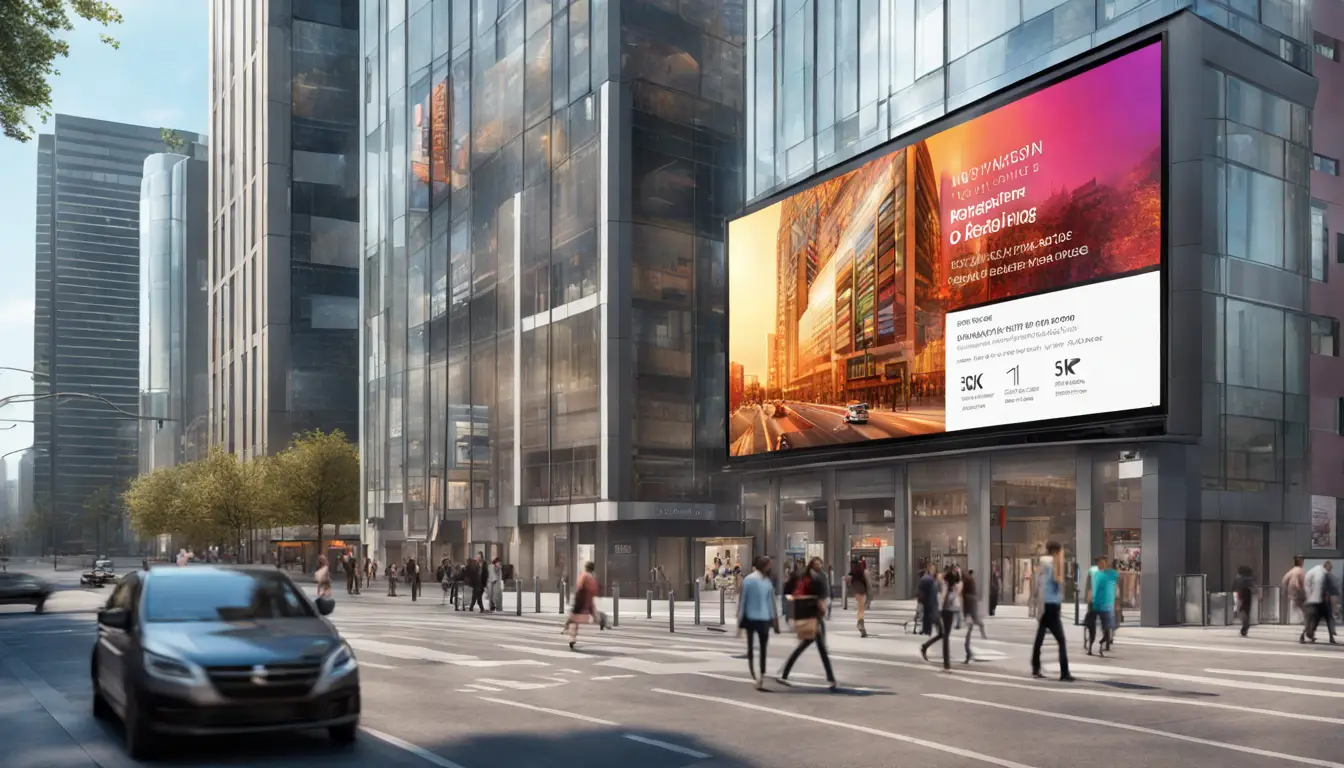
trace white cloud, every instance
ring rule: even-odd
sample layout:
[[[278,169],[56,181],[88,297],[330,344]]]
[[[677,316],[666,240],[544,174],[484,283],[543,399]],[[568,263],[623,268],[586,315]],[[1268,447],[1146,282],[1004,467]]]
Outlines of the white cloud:
[[[0,302],[0,329],[11,330],[17,328],[31,328],[34,321],[35,302],[33,298],[13,298]]]

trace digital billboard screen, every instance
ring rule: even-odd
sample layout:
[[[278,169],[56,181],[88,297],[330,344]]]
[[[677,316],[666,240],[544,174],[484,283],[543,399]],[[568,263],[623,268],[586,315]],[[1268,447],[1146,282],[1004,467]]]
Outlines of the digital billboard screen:
[[[1162,54],[1160,41],[1134,50],[917,142],[893,150],[728,224],[729,455],[739,457],[1011,426],[1156,408],[1162,398]]]

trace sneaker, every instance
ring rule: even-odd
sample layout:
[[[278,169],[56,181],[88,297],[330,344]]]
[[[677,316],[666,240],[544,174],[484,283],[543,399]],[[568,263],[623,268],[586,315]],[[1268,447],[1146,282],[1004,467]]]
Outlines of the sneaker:
[[[1077,680],[1073,676],[1066,674],[1060,676],[1059,681],[1062,682],[1074,682]]]
[[[1045,675],[1039,670],[1034,670],[1032,673],[1032,677],[1036,679],[1046,679]]]
[[[757,691],[764,691],[766,690],[764,682],[764,678],[761,676],[755,676],[755,687]]]
[[[927,646],[920,646],[920,652],[922,657],[924,661],[928,662],[927,650]]]

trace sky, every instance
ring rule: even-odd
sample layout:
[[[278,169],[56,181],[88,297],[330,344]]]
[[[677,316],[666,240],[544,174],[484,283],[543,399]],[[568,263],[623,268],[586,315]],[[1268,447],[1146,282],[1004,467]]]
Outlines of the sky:
[[[53,112],[112,121],[206,133],[209,125],[208,100],[209,0],[111,0],[124,16],[123,23],[107,31],[121,43],[116,51],[98,40],[102,27],[79,21],[70,37],[70,58],[55,62],[60,75],[52,80]],[[4,264],[5,279],[0,281],[0,366],[31,369],[33,362],[34,249],[35,245],[36,139],[23,144],[0,135],[0,263]],[[0,421],[0,455],[32,444],[32,424]],[[32,392],[30,376],[0,369],[0,398]],[[0,419],[32,419],[31,404],[13,404],[0,409]],[[17,456],[6,459],[12,478]],[[40,133],[51,129],[33,122]]]

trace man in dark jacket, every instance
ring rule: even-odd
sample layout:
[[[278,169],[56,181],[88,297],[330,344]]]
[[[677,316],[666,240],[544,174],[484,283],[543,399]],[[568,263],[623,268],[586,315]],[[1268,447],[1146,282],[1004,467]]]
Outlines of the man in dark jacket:
[[[1243,565],[1238,568],[1238,577],[1234,583],[1233,588],[1237,601],[1237,609],[1241,616],[1242,622],[1240,633],[1243,637],[1247,636],[1250,624],[1252,600],[1255,588],[1252,570],[1249,566]]]
[[[920,635],[931,635],[933,623],[939,612],[938,600],[939,596],[934,564],[928,563],[922,576],[917,584],[917,597],[922,610],[922,623]]]
[[[482,613],[487,612],[483,603],[484,592],[488,579],[488,566],[482,553],[478,552],[477,556],[472,561],[472,570],[473,576],[468,579],[468,583],[472,590],[471,603],[469,610],[474,610],[477,605]]]

